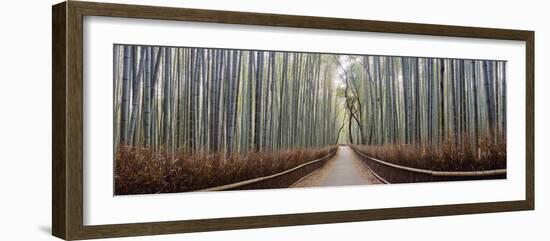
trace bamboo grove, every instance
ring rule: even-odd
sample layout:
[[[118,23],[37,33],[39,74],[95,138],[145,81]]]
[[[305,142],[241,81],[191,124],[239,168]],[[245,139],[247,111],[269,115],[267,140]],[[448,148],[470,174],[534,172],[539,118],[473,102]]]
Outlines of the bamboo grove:
[[[114,50],[114,127],[115,148],[130,146],[144,147],[152,150],[171,152],[243,154],[251,152],[269,152],[294,148],[312,148],[337,144],[339,138],[341,117],[336,87],[331,77],[335,74],[334,61],[330,56],[318,54],[194,48],[159,47],[149,46],[115,45]]]
[[[455,146],[472,150],[478,152],[480,139],[493,144],[505,142],[506,132],[506,61],[429,58],[369,56],[338,56],[337,60],[339,64],[339,72],[345,83],[344,93],[349,143],[365,145],[408,145],[437,148],[448,142]]]
[[[506,61],[330,54],[269,51],[127,45],[114,45],[113,52],[114,105],[115,195],[190,191],[223,185],[275,174],[327,156],[337,151],[337,144],[348,144],[353,150],[388,162],[415,168],[445,171],[489,170],[506,168]],[[285,182],[292,183],[297,181],[289,177]]]
[[[227,156],[242,155],[253,152],[271,153],[291,149],[315,149],[342,143],[359,145],[364,147],[405,146],[412,150],[440,149],[445,145],[451,145],[454,152],[470,152],[472,161],[492,145],[506,145],[506,61],[408,57],[368,56],[246,50],[120,45],[114,45],[114,129],[115,147],[142,147],[155,152],[220,153]],[[505,151],[501,147],[496,159],[505,159]]]

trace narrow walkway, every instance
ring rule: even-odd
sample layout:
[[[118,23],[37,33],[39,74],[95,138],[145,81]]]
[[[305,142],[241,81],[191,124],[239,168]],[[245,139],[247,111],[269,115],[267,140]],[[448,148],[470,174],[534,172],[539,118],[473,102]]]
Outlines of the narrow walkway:
[[[339,146],[336,154],[322,167],[301,181],[291,187],[305,187],[338,186],[355,185],[378,184],[382,183],[375,177],[369,169],[365,167],[355,154],[352,149],[347,146]]]

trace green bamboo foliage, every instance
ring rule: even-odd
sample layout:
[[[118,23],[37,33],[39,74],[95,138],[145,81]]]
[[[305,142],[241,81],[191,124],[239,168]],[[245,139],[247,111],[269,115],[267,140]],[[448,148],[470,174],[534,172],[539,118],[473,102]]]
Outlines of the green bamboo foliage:
[[[335,73],[332,60],[320,54],[215,49],[114,45],[115,115],[115,147],[128,146],[149,148],[155,151],[201,153],[245,154],[254,151],[269,152],[296,148],[319,147],[337,144],[340,134],[338,127],[341,122],[336,83],[332,77]]]
[[[142,147],[174,153],[178,151],[193,153],[224,153],[228,155],[244,154],[255,151],[270,152],[295,148],[321,147],[338,143],[369,145],[397,144],[424,147],[437,147],[448,143],[478,151],[481,142],[500,143],[506,140],[506,61],[406,57],[364,56],[287,52],[115,45],[114,50],[115,123],[114,128],[115,147],[124,146]]]
[[[397,57],[374,56],[337,56],[336,58],[340,64],[340,73],[346,84],[342,95],[345,100],[348,119],[347,143],[370,145],[401,144],[436,148],[448,142],[478,151],[481,140],[495,144],[506,141],[506,61],[445,59],[437,58]]]

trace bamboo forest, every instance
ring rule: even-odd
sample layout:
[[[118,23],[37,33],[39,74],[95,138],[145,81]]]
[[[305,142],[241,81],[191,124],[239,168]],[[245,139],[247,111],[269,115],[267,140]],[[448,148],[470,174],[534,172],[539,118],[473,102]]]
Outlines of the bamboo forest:
[[[382,56],[273,51],[127,45],[117,45],[113,49],[115,195],[145,194],[213,190],[231,190],[415,182],[505,178],[506,160],[506,61],[416,57]],[[428,177],[420,171],[412,172],[407,169],[452,172],[474,173],[466,176]]]

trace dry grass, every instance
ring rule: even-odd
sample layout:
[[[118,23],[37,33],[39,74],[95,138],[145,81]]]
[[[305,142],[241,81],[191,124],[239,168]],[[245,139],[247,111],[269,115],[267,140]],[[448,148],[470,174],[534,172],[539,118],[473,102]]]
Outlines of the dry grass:
[[[400,165],[417,168],[442,171],[471,171],[486,170],[506,168],[506,140],[500,140],[496,143],[489,141],[489,138],[481,138],[477,152],[473,149],[469,147],[468,142],[464,145],[456,145],[451,141],[446,141],[441,148],[436,148],[428,146],[406,145],[394,145],[352,146],[356,149],[367,155],[374,157],[378,159]]]
[[[172,155],[165,152],[154,152],[147,148],[129,147],[120,147],[115,156],[116,165],[115,176],[115,195],[163,193],[182,192],[196,190],[233,183],[263,176],[271,175],[323,157],[334,151],[336,146],[313,149],[294,149],[272,153],[252,152],[242,156],[235,155],[227,157],[220,153],[205,153],[191,154],[187,152],[181,151]]]

